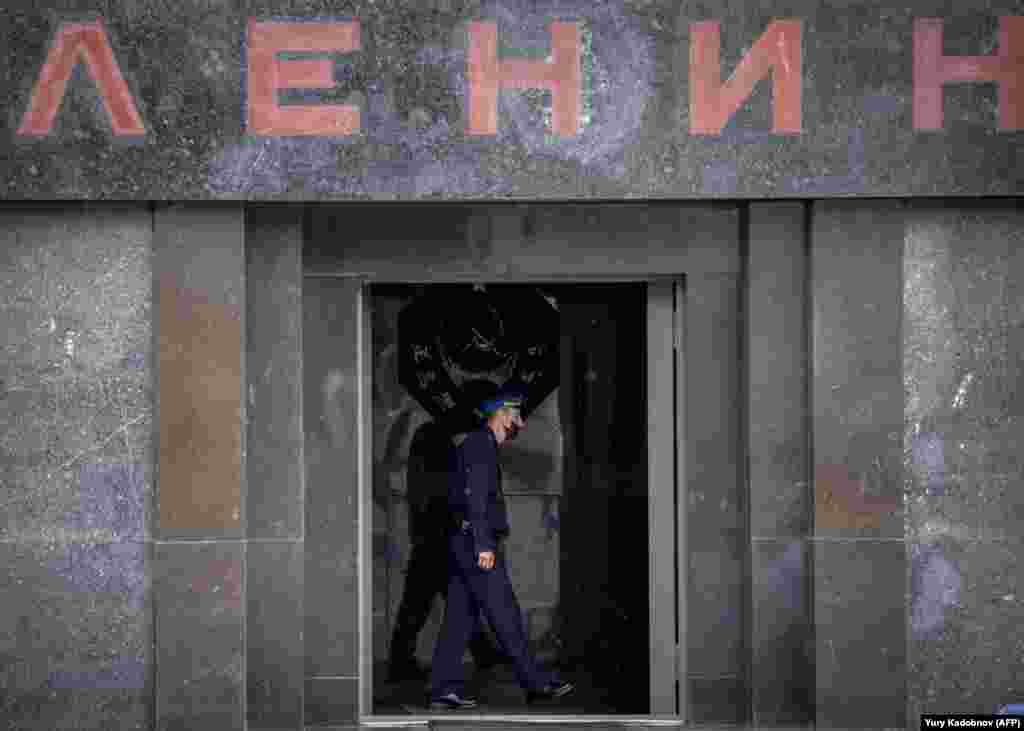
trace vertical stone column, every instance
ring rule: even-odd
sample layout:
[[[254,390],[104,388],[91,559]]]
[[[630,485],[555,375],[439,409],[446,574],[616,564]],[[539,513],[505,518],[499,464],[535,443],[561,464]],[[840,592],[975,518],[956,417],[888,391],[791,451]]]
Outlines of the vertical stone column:
[[[759,725],[812,725],[814,718],[813,624],[811,610],[810,544],[813,504],[810,486],[808,315],[806,228],[806,204],[799,202],[760,202],[750,204],[747,272],[746,373],[749,398],[746,424],[749,461],[749,492],[751,555],[751,614],[750,631],[752,720]]]
[[[689,581],[687,617],[689,721],[697,722],[742,721],[747,711],[744,648],[744,607],[745,555],[748,541],[745,510],[746,492],[741,481],[743,452],[741,423],[743,396],[740,377],[739,277],[734,274],[687,277],[685,308],[685,395],[687,456]]]
[[[360,640],[358,534],[359,385],[358,351],[360,280],[352,278],[306,276],[303,283],[303,409],[306,474],[305,529],[305,723],[353,723],[358,715]]]
[[[304,654],[303,634],[304,562],[304,507],[302,403],[302,275],[303,207],[248,205],[245,214],[247,425],[246,448],[246,510],[247,520],[246,603],[247,728],[279,731],[303,728]]]
[[[905,724],[906,684],[906,570],[903,493],[902,268],[904,213],[901,202],[833,201],[814,203],[811,240],[813,461],[814,467],[814,552],[816,672],[816,727],[855,728],[901,727]]]
[[[157,365],[157,484],[156,537],[153,575],[156,631],[156,728],[237,729],[244,728],[245,686],[245,546],[244,397],[244,249],[243,208],[238,205],[173,205],[156,209],[154,227],[154,282],[156,295]]]

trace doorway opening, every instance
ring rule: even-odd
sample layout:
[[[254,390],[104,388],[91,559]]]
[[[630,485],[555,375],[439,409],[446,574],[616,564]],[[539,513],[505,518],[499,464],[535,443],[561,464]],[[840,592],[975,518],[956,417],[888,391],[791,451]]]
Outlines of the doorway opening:
[[[368,509],[372,569],[368,600],[371,659],[373,716],[425,714],[425,679],[415,671],[429,666],[442,619],[447,578],[444,543],[435,539],[446,531],[447,453],[454,437],[480,425],[471,407],[490,388],[513,381],[525,386],[527,426],[518,438],[501,449],[503,486],[511,527],[505,550],[508,569],[523,615],[532,651],[542,664],[554,667],[577,685],[577,692],[557,705],[530,707],[488,629],[466,651],[467,689],[480,698],[482,714],[649,715],[655,645],[676,647],[675,623],[653,620],[652,602],[664,601],[664,582],[674,583],[676,571],[671,562],[661,576],[650,569],[653,544],[675,545],[673,535],[655,536],[651,529],[650,396],[673,400],[672,366],[665,384],[650,382],[650,338],[672,338],[672,332],[649,333],[651,288],[646,282],[491,284],[368,284],[363,291],[367,330],[362,339],[369,371],[367,480],[373,503]],[[666,508],[673,510],[671,483]]]

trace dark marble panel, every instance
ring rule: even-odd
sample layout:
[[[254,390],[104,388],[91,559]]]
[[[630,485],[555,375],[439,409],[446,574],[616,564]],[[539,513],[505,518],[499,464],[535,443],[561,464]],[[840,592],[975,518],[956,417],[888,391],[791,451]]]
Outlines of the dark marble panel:
[[[46,540],[0,543],[0,726],[6,729],[49,731],[56,728],[96,729],[115,728],[147,730],[153,727],[153,676],[154,672],[152,594],[148,576],[151,544],[128,540],[112,543],[67,542]]]
[[[154,266],[158,331],[159,535],[163,538],[197,538],[240,537],[244,534],[243,473],[244,367],[243,333],[245,256],[242,207],[228,205],[176,205],[156,209]]]
[[[373,207],[323,206],[312,211],[314,242],[306,247],[306,271],[373,275],[381,279],[422,280],[432,277],[526,277],[543,278],[588,275],[634,277],[652,274],[676,275],[685,272],[694,275],[737,272],[739,268],[738,214],[735,206],[667,202],[618,204],[600,206],[535,204],[511,206],[405,206],[389,210]]]
[[[902,537],[904,532],[902,451],[903,413],[902,353],[901,339],[904,213],[900,202],[834,202],[814,203],[811,234],[813,387],[812,396],[816,536]]]
[[[748,539],[743,513],[746,501],[745,488],[740,482],[742,393],[740,387],[739,341],[740,325],[738,317],[739,295],[737,278],[729,276],[710,278],[686,278],[685,322],[687,479],[689,496],[688,540],[691,551],[717,549],[724,537],[737,546]]]
[[[245,212],[246,294],[246,369],[248,381],[246,452],[246,498],[247,536],[251,538],[301,537],[302,533],[303,509],[302,480],[302,412],[301,318],[303,217],[301,208],[280,206],[249,206]]]
[[[308,677],[305,681],[305,722],[308,726],[318,724],[343,724],[356,721],[358,717],[358,680],[354,677],[327,678],[323,677]]]
[[[301,542],[272,542],[250,541],[247,546],[246,561],[246,636],[247,728],[252,729],[301,729],[303,721],[304,644],[303,639],[303,589],[304,547]]]
[[[745,684],[741,678],[736,676],[696,677],[691,675],[688,679],[690,704],[689,713],[689,721],[697,724],[720,723],[734,724],[742,722],[745,718],[747,693]]]
[[[1024,619],[1024,582],[1020,566],[1024,565],[1024,546],[1019,542],[958,541],[950,537],[910,545],[911,589],[908,683],[908,727],[918,727],[920,713],[993,713],[998,706],[1023,699],[1020,661],[1024,653],[1024,635],[1019,631]]]
[[[358,283],[342,279],[306,277],[303,286],[303,358],[306,488],[305,638],[307,675],[355,675],[358,655],[357,548],[358,493],[357,404],[358,391],[356,361]]]
[[[0,538],[16,541],[100,542],[148,536],[152,494],[153,425],[152,270],[152,215],[146,207],[131,205],[4,205],[0,205],[0,483],[3,487],[3,505],[0,511]]]
[[[807,301],[806,211],[805,204],[796,202],[750,203],[746,306],[746,343],[749,402],[748,420],[750,504],[750,532],[753,537],[807,536],[813,507],[809,486],[808,381]]]
[[[744,621],[744,547],[749,540],[744,517],[746,490],[740,479],[741,400],[739,358],[740,327],[738,317],[739,295],[737,278],[730,276],[710,278],[686,278],[685,322],[686,456],[688,500],[687,536],[689,559],[688,619],[689,673],[710,676],[740,674],[743,664]]]
[[[221,731],[244,728],[245,712],[243,701],[246,682],[244,648],[245,597],[244,544],[236,542],[182,542],[156,544],[153,574],[156,632],[156,727],[158,731]]]
[[[811,586],[809,544],[804,539],[754,540],[752,547],[752,600],[751,681],[753,721],[767,725],[813,723],[815,696],[814,633],[809,592]]]
[[[908,211],[905,252],[904,314],[905,322],[904,350],[906,402],[905,461],[907,476],[908,535],[925,542],[942,536],[957,539],[1020,539],[1024,534],[1024,496],[1018,488],[1024,468],[1020,453],[1024,442],[1024,370],[1020,356],[1024,346],[1024,208],[1016,201],[988,201],[951,204],[914,204]]]
[[[724,537],[717,545],[691,546],[689,553],[689,579],[687,613],[688,669],[690,673],[709,676],[740,674],[744,664],[744,568],[743,549]]]
[[[816,726],[827,728],[894,728],[903,726],[907,709],[906,562],[906,544],[901,541],[864,540],[853,541],[815,540],[814,563],[815,599],[814,614],[816,654]]]

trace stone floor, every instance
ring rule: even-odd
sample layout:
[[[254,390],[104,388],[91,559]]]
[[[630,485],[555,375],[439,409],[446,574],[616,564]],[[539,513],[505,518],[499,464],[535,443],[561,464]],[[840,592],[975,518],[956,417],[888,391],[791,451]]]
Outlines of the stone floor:
[[[596,687],[585,673],[568,673],[564,676],[577,687],[574,693],[558,702],[546,702],[527,705],[524,693],[518,684],[509,666],[499,666],[488,671],[474,672],[471,666],[467,666],[467,692],[480,701],[479,715],[499,715],[516,714],[572,716],[581,715],[612,716],[621,713],[610,700],[606,689]],[[397,716],[426,715],[430,713],[426,706],[426,684],[418,680],[398,683],[377,683],[375,697],[375,715]]]

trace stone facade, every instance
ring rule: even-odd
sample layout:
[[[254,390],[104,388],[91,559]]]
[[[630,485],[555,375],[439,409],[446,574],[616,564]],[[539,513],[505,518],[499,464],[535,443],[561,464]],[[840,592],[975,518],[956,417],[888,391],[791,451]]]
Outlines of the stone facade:
[[[0,637],[0,714],[11,728],[301,728],[303,724],[355,724],[362,700],[360,584],[378,546],[360,544],[360,520],[402,525],[401,500],[384,509],[360,504],[358,489],[360,384],[367,367],[355,355],[362,319],[357,277],[328,275],[332,267],[370,272],[392,251],[352,240],[315,245],[329,225],[304,207],[4,204],[0,208],[0,343],[0,461],[4,481]],[[1021,246],[1024,218],[1016,201],[743,203],[713,208],[687,204],[559,210],[557,206],[447,213],[462,237],[421,248],[417,265],[469,278],[527,277],[541,269],[561,226],[583,232],[563,239],[566,257],[595,231],[634,231],[606,249],[605,276],[641,273],[637,250],[653,240],[651,264],[686,272],[687,596],[687,716],[692,720],[853,728],[916,728],[921,712],[987,712],[1020,696],[1018,453]],[[530,627],[539,641],[550,623],[544,609],[566,599],[522,564],[525,557],[562,555],[538,529],[516,538],[513,572],[521,595],[537,606]],[[556,497],[511,487],[513,521],[536,528]],[[538,415],[547,443],[560,416],[558,397]],[[682,242],[671,265],[671,219]],[[383,409],[402,401],[394,390],[381,394]],[[349,217],[388,215],[381,207]]]

